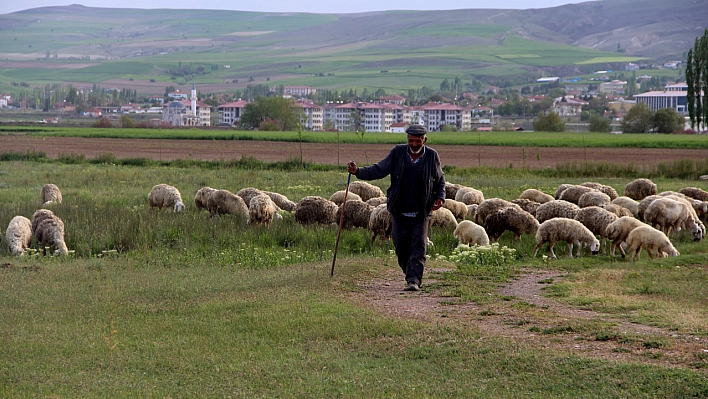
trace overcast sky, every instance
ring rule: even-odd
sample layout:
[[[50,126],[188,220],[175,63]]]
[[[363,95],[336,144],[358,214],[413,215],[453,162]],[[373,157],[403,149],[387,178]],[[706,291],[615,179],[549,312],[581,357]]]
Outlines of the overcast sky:
[[[5,14],[17,11],[40,7],[75,4],[93,7],[154,9],[159,8],[182,9],[213,9],[266,12],[299,12],[322,13],[355,13],[371,11],[392,10],[442,10],[488,8],[516,9],[545,8],[580,2],[572,0],[499,0],[495,1],[469,0],[442,0],[438,1],[424,0],[362,0],[352,1],[318,0],[301,1],[287,0],[212,0],[208,2],[179,0],[86,0],[78,3],[70,1],[66,2],[59,0],[26,0],[22,1],[0,0],[0,14]]]

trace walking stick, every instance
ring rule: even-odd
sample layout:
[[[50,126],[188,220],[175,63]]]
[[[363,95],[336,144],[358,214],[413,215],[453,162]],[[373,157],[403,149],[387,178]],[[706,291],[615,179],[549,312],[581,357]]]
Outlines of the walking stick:
[[[338,247],[343,224],[344,213],[346,204],[349,187],[350,183],[351,173],[349,173],[348,176],[341,212],[337,237],[333,257],[330,276],[332,277],[334,273],[334,269],[337,255]]]

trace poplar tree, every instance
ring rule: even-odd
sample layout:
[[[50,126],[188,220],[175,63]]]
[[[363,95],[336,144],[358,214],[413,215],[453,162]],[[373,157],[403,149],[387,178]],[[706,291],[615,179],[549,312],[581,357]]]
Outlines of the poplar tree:
[[[708,29],[706,29],[702,37],[696,39],[693,49],[688,51],[686,67],[687,99],[688,112],[691,123],[691,127],[700,129],[702,125],[708,124],[708,107],[705,96],[708,95]]]

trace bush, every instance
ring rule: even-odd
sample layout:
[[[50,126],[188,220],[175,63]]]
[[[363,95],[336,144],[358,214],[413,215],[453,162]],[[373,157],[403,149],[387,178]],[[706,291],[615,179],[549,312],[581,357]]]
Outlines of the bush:
[[[611,123],[609,119],[593,113],[589,120],[589,132],[600,132],[609,133],[611,130]]]
[[[540,113],[536,118],[533,123],[534,130],[536,131],[557,132],[561,132],[565,131],[565,123],[559,115],[556,112],[552,111],[545,115]]]
[[[640,102],[633,107],[632,107],[622,120],[621,123],[621,128],[623,133],[649,133],[653,127],[654,112],[643,102]]]
[[[95,121],[92,125],[92,127],[103,128],[108,128],[112,127],[112,125],[109,119],[105,117],[101,117],[101,118]]]

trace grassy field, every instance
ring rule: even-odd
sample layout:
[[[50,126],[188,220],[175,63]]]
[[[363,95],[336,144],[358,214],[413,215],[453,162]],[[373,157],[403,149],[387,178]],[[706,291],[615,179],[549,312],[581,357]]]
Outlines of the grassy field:
[[[683,234],[674,240],[681,257],[632,263],[602,255],[569,260],[563,245],[557,246],[559,261],[531,257],[532,236],[515,243],[507,234],[499,242],[518,253],[511,262],[474,264],[448,261],[456,244],[450,230],[431,229],[430,267],[445,271],[429,272],[430,283],[420,297],[440,297],[452,313],[467,306],[486,310],[463,312],[461,317],[407,318],[379,311],[362,299],[366,287],[397,268],[390,254],[391,244],[370,246],[368,231],[343,231],[335,276],[329,277],[336,226],[299,226],[290,214],[271,228],[247,226],[237,217],[211,218],[195,209],[190,198],[203,185],[236,191],[247,186],[280,192],[295,201],[307,195],[327,196],[345,186],[346,174],[324,168],[278,168],[146,166],[7,161],[0,163],[0,225],[5,226],[15,214],[30,217],[39,205],[40,186],[51,181],[62,188],[64,203],[52,209],[65,221],[67,246],[75,252],[69,257],[10,257],[6,246],[0,247],[0,352],[0,395],[6,397],[68,396],[77,397],[474,397],[507,398],[703,397],[708,394],[707,357],[699,350],[675,357],[680,342],[650,334],[622,334],[620,322],[638,323],[705,340],[708,332],[708,304],[705,242],[693,243]],[[523,268],[563,271],[568,278],[546,290],[560,304],[610,315],[612,322],[553,317],[545,310],[497,293],[496,289]],[[482,169],[450,171],[447,180],[478,188],[488,197],[515,198],[529,186],[552,193],[560,182],[581,183],[585,178],[545,178],[529,172]],[[156,182],[178,186],[188,207],[182,214],[148,211],[146,195]],[[491,334],[478,326],[496,313],[519,317],[511,322],[528,340]],[[608,341],[617,346],[617,354],[635,356],[628,361],[573,352],[572,345],[599,345]],[[696,182],[655,178],[660,190],[676,190]],[[628,179],[608,178],[600,181],[621,191]],[[373,182],[385,189],[388,180]]]

